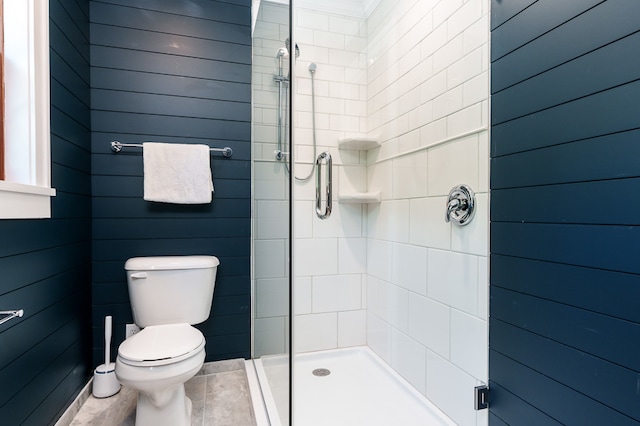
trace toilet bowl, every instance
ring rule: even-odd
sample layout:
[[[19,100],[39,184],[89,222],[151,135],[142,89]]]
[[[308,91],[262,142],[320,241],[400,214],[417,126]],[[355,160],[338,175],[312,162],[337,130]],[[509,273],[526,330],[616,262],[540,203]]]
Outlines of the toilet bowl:
[[[118,379],[123,385],[139,391],[136,419],[136,425],[170,425],[174,426],[189,425],[191,416],[191,402],[185,394],[184,383],[195,375],[202,367],[205,357],[205,339],[201,332],[188,324],[149,326],[125,341],[119,348],[116,363],[116,372]]]
[[[115,369],[116,375],[121,384],[139,392],[136,413],[136,426],[185,426],[190,425],[192,403],[185,394],[184,383],[195,375],[201,369],[205,359],[205,339],[202,333],[191,325],[205,321],[209,316],[212,303],[218,260],[212,256],[167,256],[129,259],[125,265],[134,322],[142,328],[140,332],[128,338],[119,346]]]

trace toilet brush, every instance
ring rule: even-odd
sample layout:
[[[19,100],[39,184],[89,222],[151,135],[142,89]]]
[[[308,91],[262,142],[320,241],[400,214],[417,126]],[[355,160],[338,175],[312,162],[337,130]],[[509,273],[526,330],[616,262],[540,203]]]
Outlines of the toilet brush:
[[[105,363],[98,366],[94,371],[93,388],[92,392],[94,397],[99,398],[109,397],[119,392],[121,386],[116,377],[115,372],[115,363],[110,362],[110,349],[112,329],[112,316],[105,316]]]

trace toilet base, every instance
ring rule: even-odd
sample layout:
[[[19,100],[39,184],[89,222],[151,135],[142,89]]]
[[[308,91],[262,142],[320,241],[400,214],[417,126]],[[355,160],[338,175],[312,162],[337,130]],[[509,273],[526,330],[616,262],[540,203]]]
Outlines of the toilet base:
[[[191,422],[192,401],[185,394],[184,383],[175,387],[153,395],[154,396],[139,391],[136,412],[136,426],[189,426]]]

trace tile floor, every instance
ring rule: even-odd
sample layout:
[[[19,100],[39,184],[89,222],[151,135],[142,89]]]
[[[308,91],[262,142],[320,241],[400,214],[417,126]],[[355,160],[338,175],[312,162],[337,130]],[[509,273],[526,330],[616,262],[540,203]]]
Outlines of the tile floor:
[[[185,384],[186,393],[193,403],[191,422],[191,426],[256,426],[255,416],[253,411],[244,363],[244,360],[230,360],[205,364],[200,372]],[[136,391],[123,387],[119,393],[109,398],[99,399],[89,396],[83,404],[69,425],[74,426],[133,426],[135,422],[135,410],[137,398]]]

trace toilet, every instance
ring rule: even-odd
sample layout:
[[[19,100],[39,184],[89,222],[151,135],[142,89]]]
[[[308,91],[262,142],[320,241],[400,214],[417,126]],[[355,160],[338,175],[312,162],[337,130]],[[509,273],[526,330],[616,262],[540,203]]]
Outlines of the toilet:
[[[141,331],[127,339],[119,346],[116,361],[115,373],[121,384],[139,392],[135,426],[175,426],[190,425],[191,401],[185,394],[184,383],[195,375],[202,367],[205,357],[205,339],[201,332],[192,326],[206,320],[210,314],[219,260],[213,256],[161,256],[131,258],[125,264],[129,293],[134,322],[141,327]]]

